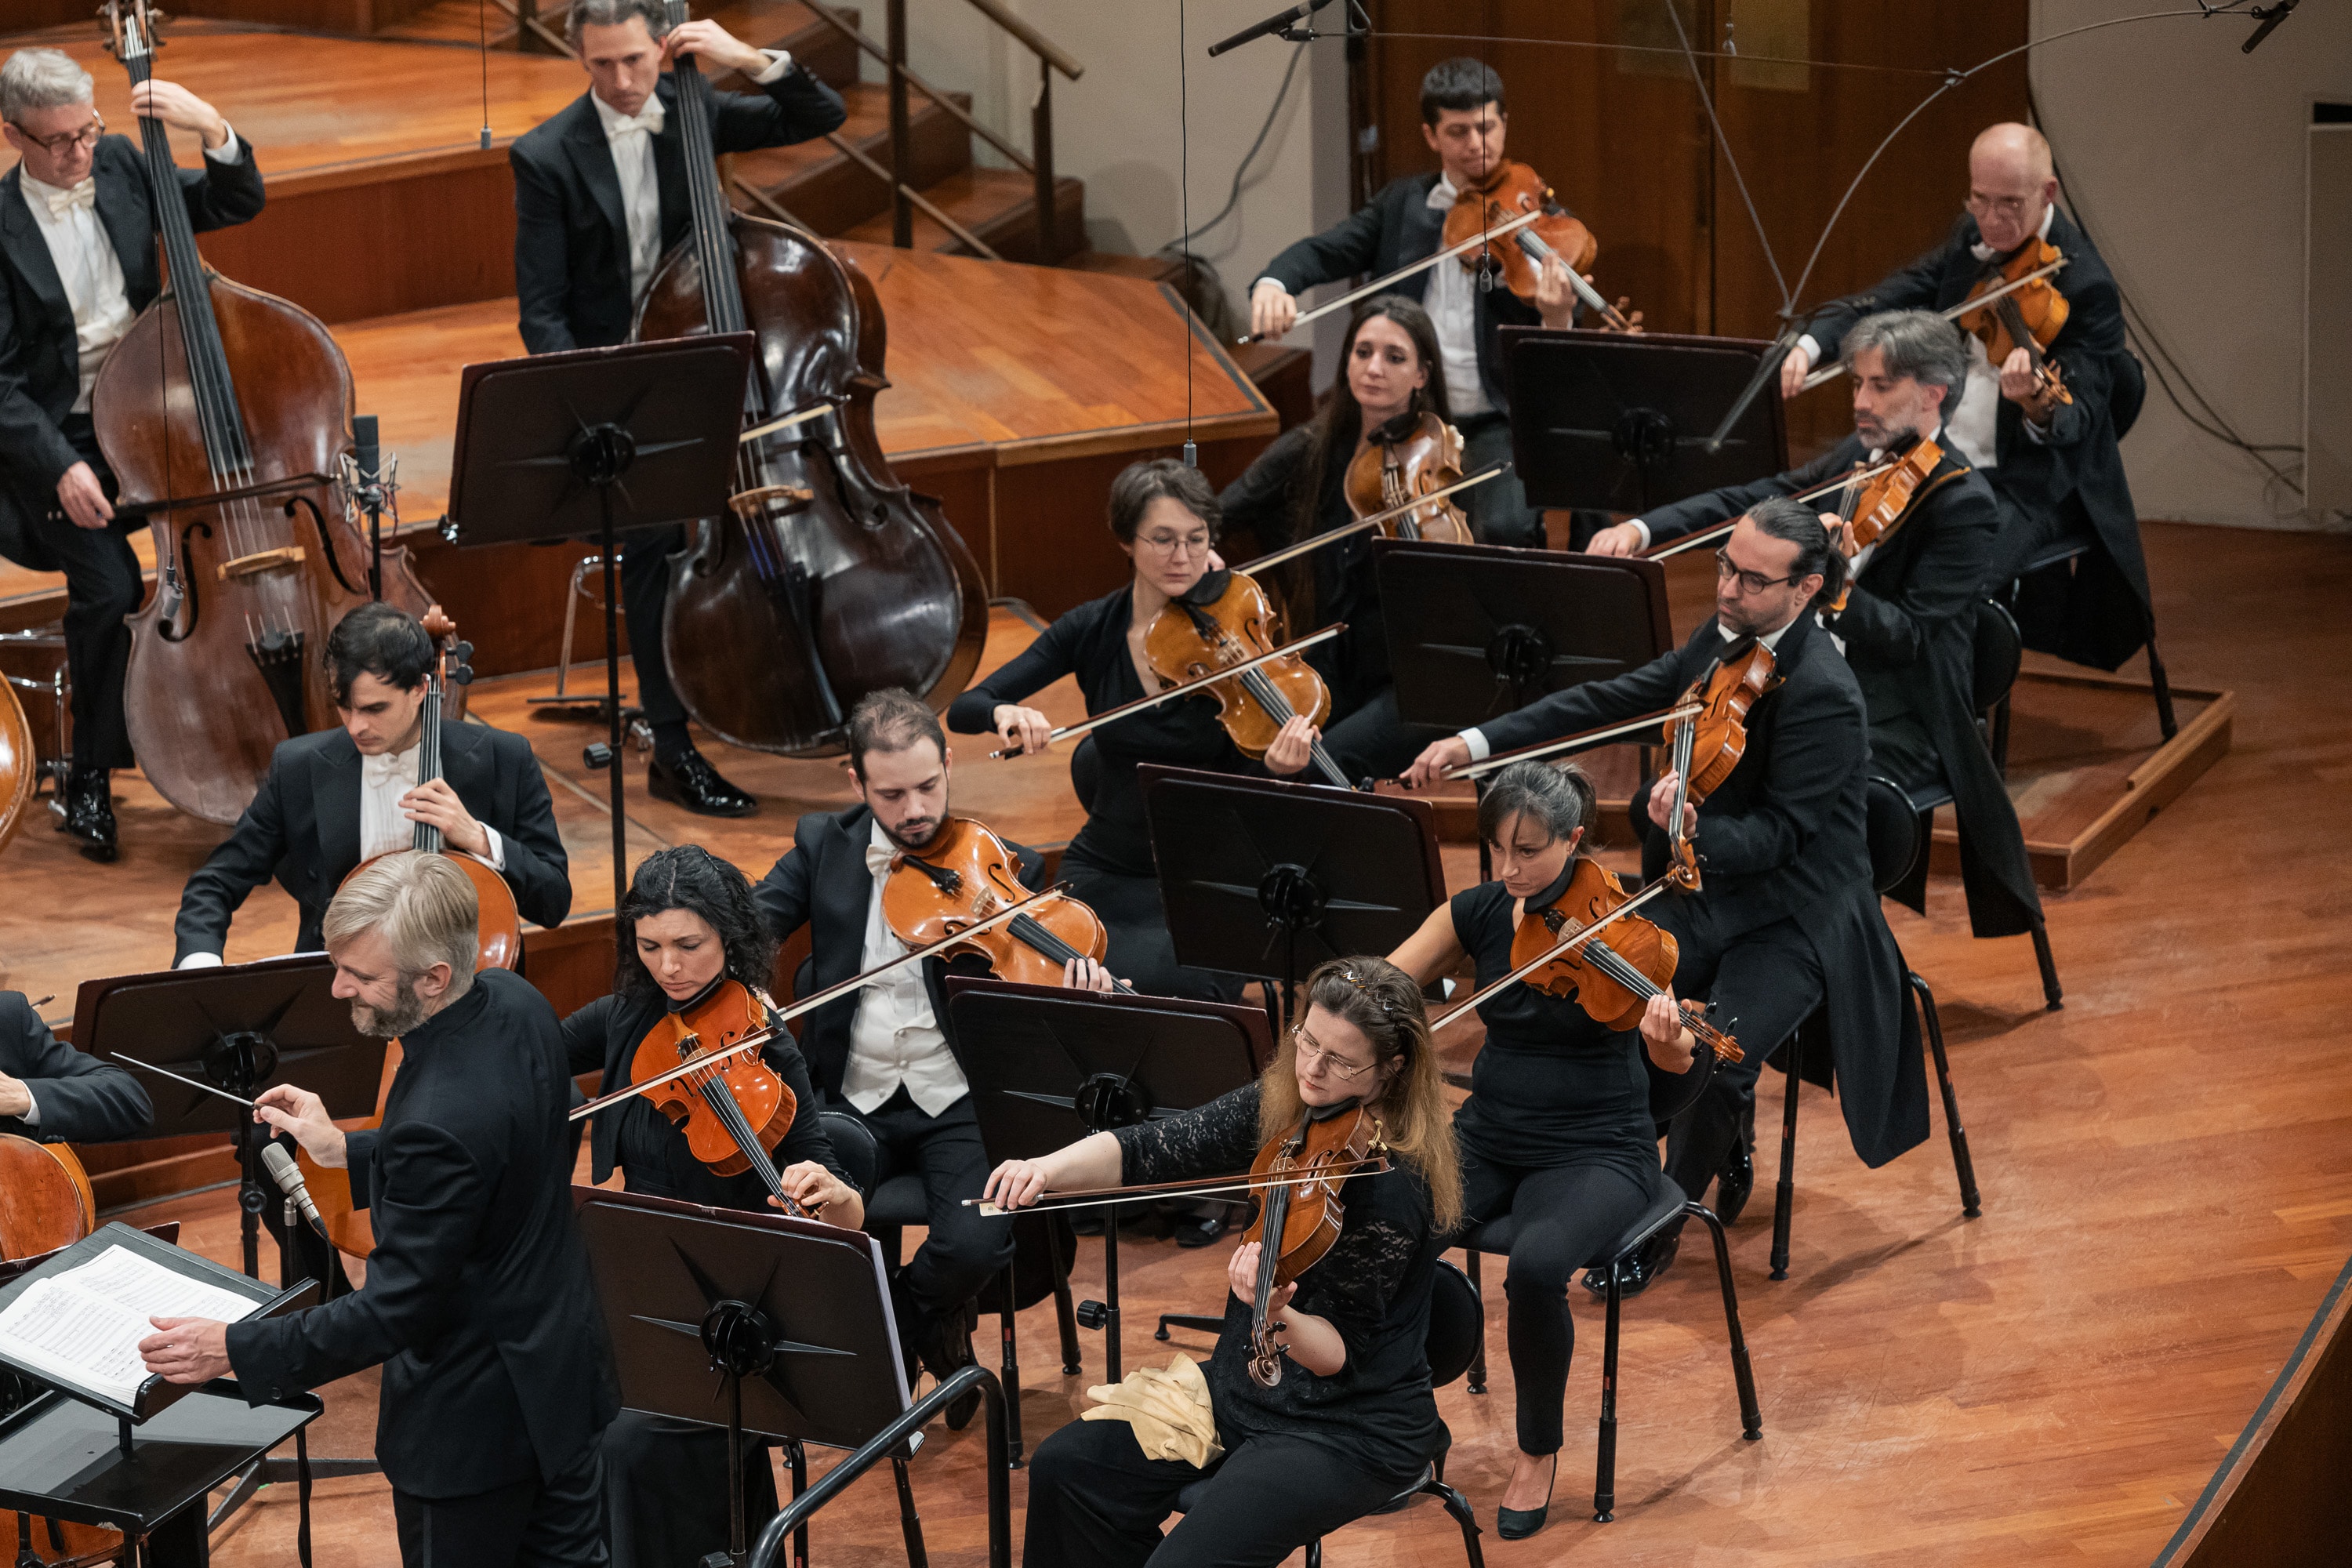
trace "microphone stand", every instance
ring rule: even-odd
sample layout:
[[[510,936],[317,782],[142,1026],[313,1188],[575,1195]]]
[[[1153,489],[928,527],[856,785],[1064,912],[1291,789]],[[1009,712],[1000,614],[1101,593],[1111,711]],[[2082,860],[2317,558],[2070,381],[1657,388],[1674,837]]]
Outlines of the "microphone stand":
[[[353,451],[341,458],[338,485],[344,494],[347,507],[365,512],[370,551],[368,579],[371,599],[382,601],[382,526],[384,514],[390,511],[396,531],[397,454],[384,459],[381,456],[376,416],[355,416],[352,420]]]
[[[1716,455],[1760,393],[1778,374],[1780,367],[1801,334],[1794,321],[1787,319],[1770,348],[1763,354],[1749,380],[1702,448],[1708,457]]]

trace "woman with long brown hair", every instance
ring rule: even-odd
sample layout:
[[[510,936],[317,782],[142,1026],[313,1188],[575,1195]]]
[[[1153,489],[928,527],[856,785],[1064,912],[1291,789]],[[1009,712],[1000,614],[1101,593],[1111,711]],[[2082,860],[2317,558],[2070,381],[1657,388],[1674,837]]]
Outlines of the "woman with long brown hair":
[[[1238,1247],[1229,1265],[1225,1322],[1205,1372],[1222,1458],[1213,1458],[1207,1493],[1164,1539],[1160,1527],[1202,1468],[1145,1455],[1131,1429],[1118,1421],[1072,1421],[1040,1445],[1030,1465],[1025,1568],[1115,1568],[1155,1560],[1267,1565],[1379,1507],[1413,1480],[1444,1444],[1423,1352],[1437,1257],[1461,1210],[1461,1182],[1439,1070],[1418,985],[1385,959],[1359,956],[1323,963],[1305,982],[1305,1013],[1259,1080],[1179,1117],[1089,1137],[1036,1161],[1006,1161],[991,1175],[987,1197],[1010,1208],[1053,1192],[1224,1175],[1247,1170],[1264,1142],[1293,1133],[1304,1119],[1361,1105],[1378,1118],[1391,1169],[1346,1181],[1342,1230],[1328,1255],[1266,1303],[1287,1365],[1272,1389],[1249,1373],[1258,1245]]]

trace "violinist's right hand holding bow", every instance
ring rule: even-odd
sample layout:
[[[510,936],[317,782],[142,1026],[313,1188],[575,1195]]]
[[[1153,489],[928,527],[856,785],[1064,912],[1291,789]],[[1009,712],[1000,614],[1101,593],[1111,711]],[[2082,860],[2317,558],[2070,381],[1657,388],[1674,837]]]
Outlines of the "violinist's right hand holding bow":
[[[1812,354],[1801,343],[1791,346],[1782,360],[1780,374],[1780,393],[1784,399],[1792,398],[1802,390],[1803,383],[1812,368]]]
[[[1296,321],[1298,312],[1296,300],[1281,284],[1271,279],[1261,279],[1253,289],[1251,297],[1251,334],[1254,340],[1269,341],[1282,337]]]
[[[1024,754],[1035,754],[1048,750],[1054,724],[1043,712],[1035,709],[1011,703],[999,703],[993,710],[992,722],[1007,750]]]
[[[1442,781],[1448,771],[1466,765],[1473,760],[1468,744],[1456,735],[1434,742],[1422,752],[1402,776],[1402,781],[1408,788],[1422,788]]]
[[[1596,532],[1583,548],[1584,552],[1607,557],[1631,557],[1641,553],[1647,542],[1645,531],[1630,522],[1612,525]]]
[[[1123,1152],[1117,1139],[1108,1133],[1096,1133],[1038,1159],[1004,1161],[991,1173],[981,1197],[1003,1209],[1030,1206],[1050,1192],[1076,1192],[1116,1185],[1120,1182],[1124,1168]]]

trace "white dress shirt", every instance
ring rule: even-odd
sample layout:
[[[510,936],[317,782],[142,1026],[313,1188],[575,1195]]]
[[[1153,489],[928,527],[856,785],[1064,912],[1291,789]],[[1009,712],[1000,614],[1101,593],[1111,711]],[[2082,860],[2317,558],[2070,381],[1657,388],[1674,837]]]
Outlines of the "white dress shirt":
[[[912,1100],[926,1115],[937,1117],[968,1093],[968,1085],[936,1021],[919,964],[908,964],[861,990],[843,1081],[843,1095],[861,1111],[876,1111],[903,1084]],[[897,847],[876,823],[872,827],[866,857],[873,885],[867,910],[860,969],[872,969],[910,951],[890,930],[882,911],[882,892]]]
[[[1484,391],[1479,372],[1474,275],[1456,259],[1431,267],[1423,301],[1435,330],[1446,381],[1450,416],[1457,421],[1491,410],[1492,405]],[[1443,174],[1425,200],[1429,208],[1449,213],[1459,195],[1449,177]]]
[[[120,260],[96,211],[96,184],[94,174],[68,190],[50,185],[26,172],[19,174],[23,197],[49,251],[75,321],[80,385],[71,412],[89,412],[93,384],[107,357],[133,322]],[[236,162],[240,146],[233,129],[221,148],[206,151],[205,157],[224,164]]]
[[[625,115],[593,92],[590,98],[604,132],[620,186],[629,246],[631,300],[642,295],[659,260],[662,247],[661,203],[651,139],[666,126],[667,107],[657,95],[649,96],[636,115]],[[770,66],[751,79],[757,86],[772,82],[789,69],[792,60],[788,51],[769,49]]]
[[[1474,728],[1461,731],[1458,736],[1469,749],[1472,762],[1484,761],[1493,754],[1490,743],[1480,729]],[[1788,629],[1785,624],[1782,627],[1756,638],[1769,650],[1777,653],[1777,647]],[[1742,636],[1717,622],[1717,629],[1722,641],[1727,645],[1738,642]]]

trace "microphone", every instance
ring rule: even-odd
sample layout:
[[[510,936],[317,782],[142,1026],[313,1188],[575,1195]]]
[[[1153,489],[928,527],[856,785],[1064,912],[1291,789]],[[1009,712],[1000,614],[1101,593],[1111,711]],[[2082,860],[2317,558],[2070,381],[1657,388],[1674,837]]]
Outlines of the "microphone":
[[[1278,33],[1287,36],[1292,24],[1310,17],[1314,12],[1329,4],[1329,0],[1303,0],[1299,4],[1249,26],[1209,47],[1205,53],[1213,58],[1259,37]]]
[[[272,1141],[263,1144],[262,1160],[270,1175],[287,1196],[292,1199],[310,1224],[324,1235],[323,1221],[307,1188],[307,1184],[294,1158],[278,1142]]]
[[[377,484],[380,456],[378,417],[371,415],[359,415],[352,417],[352,426],[354,449],[353,461],[357,475],[357,489],[364,492]]]
[[[2281,0],[2268,8],[2255,6],[2248,13],[2261,23],[2242,47],[2242,52],[2251,54],[2273,31],[2276,30],[2294,9],[2300,0]]]

